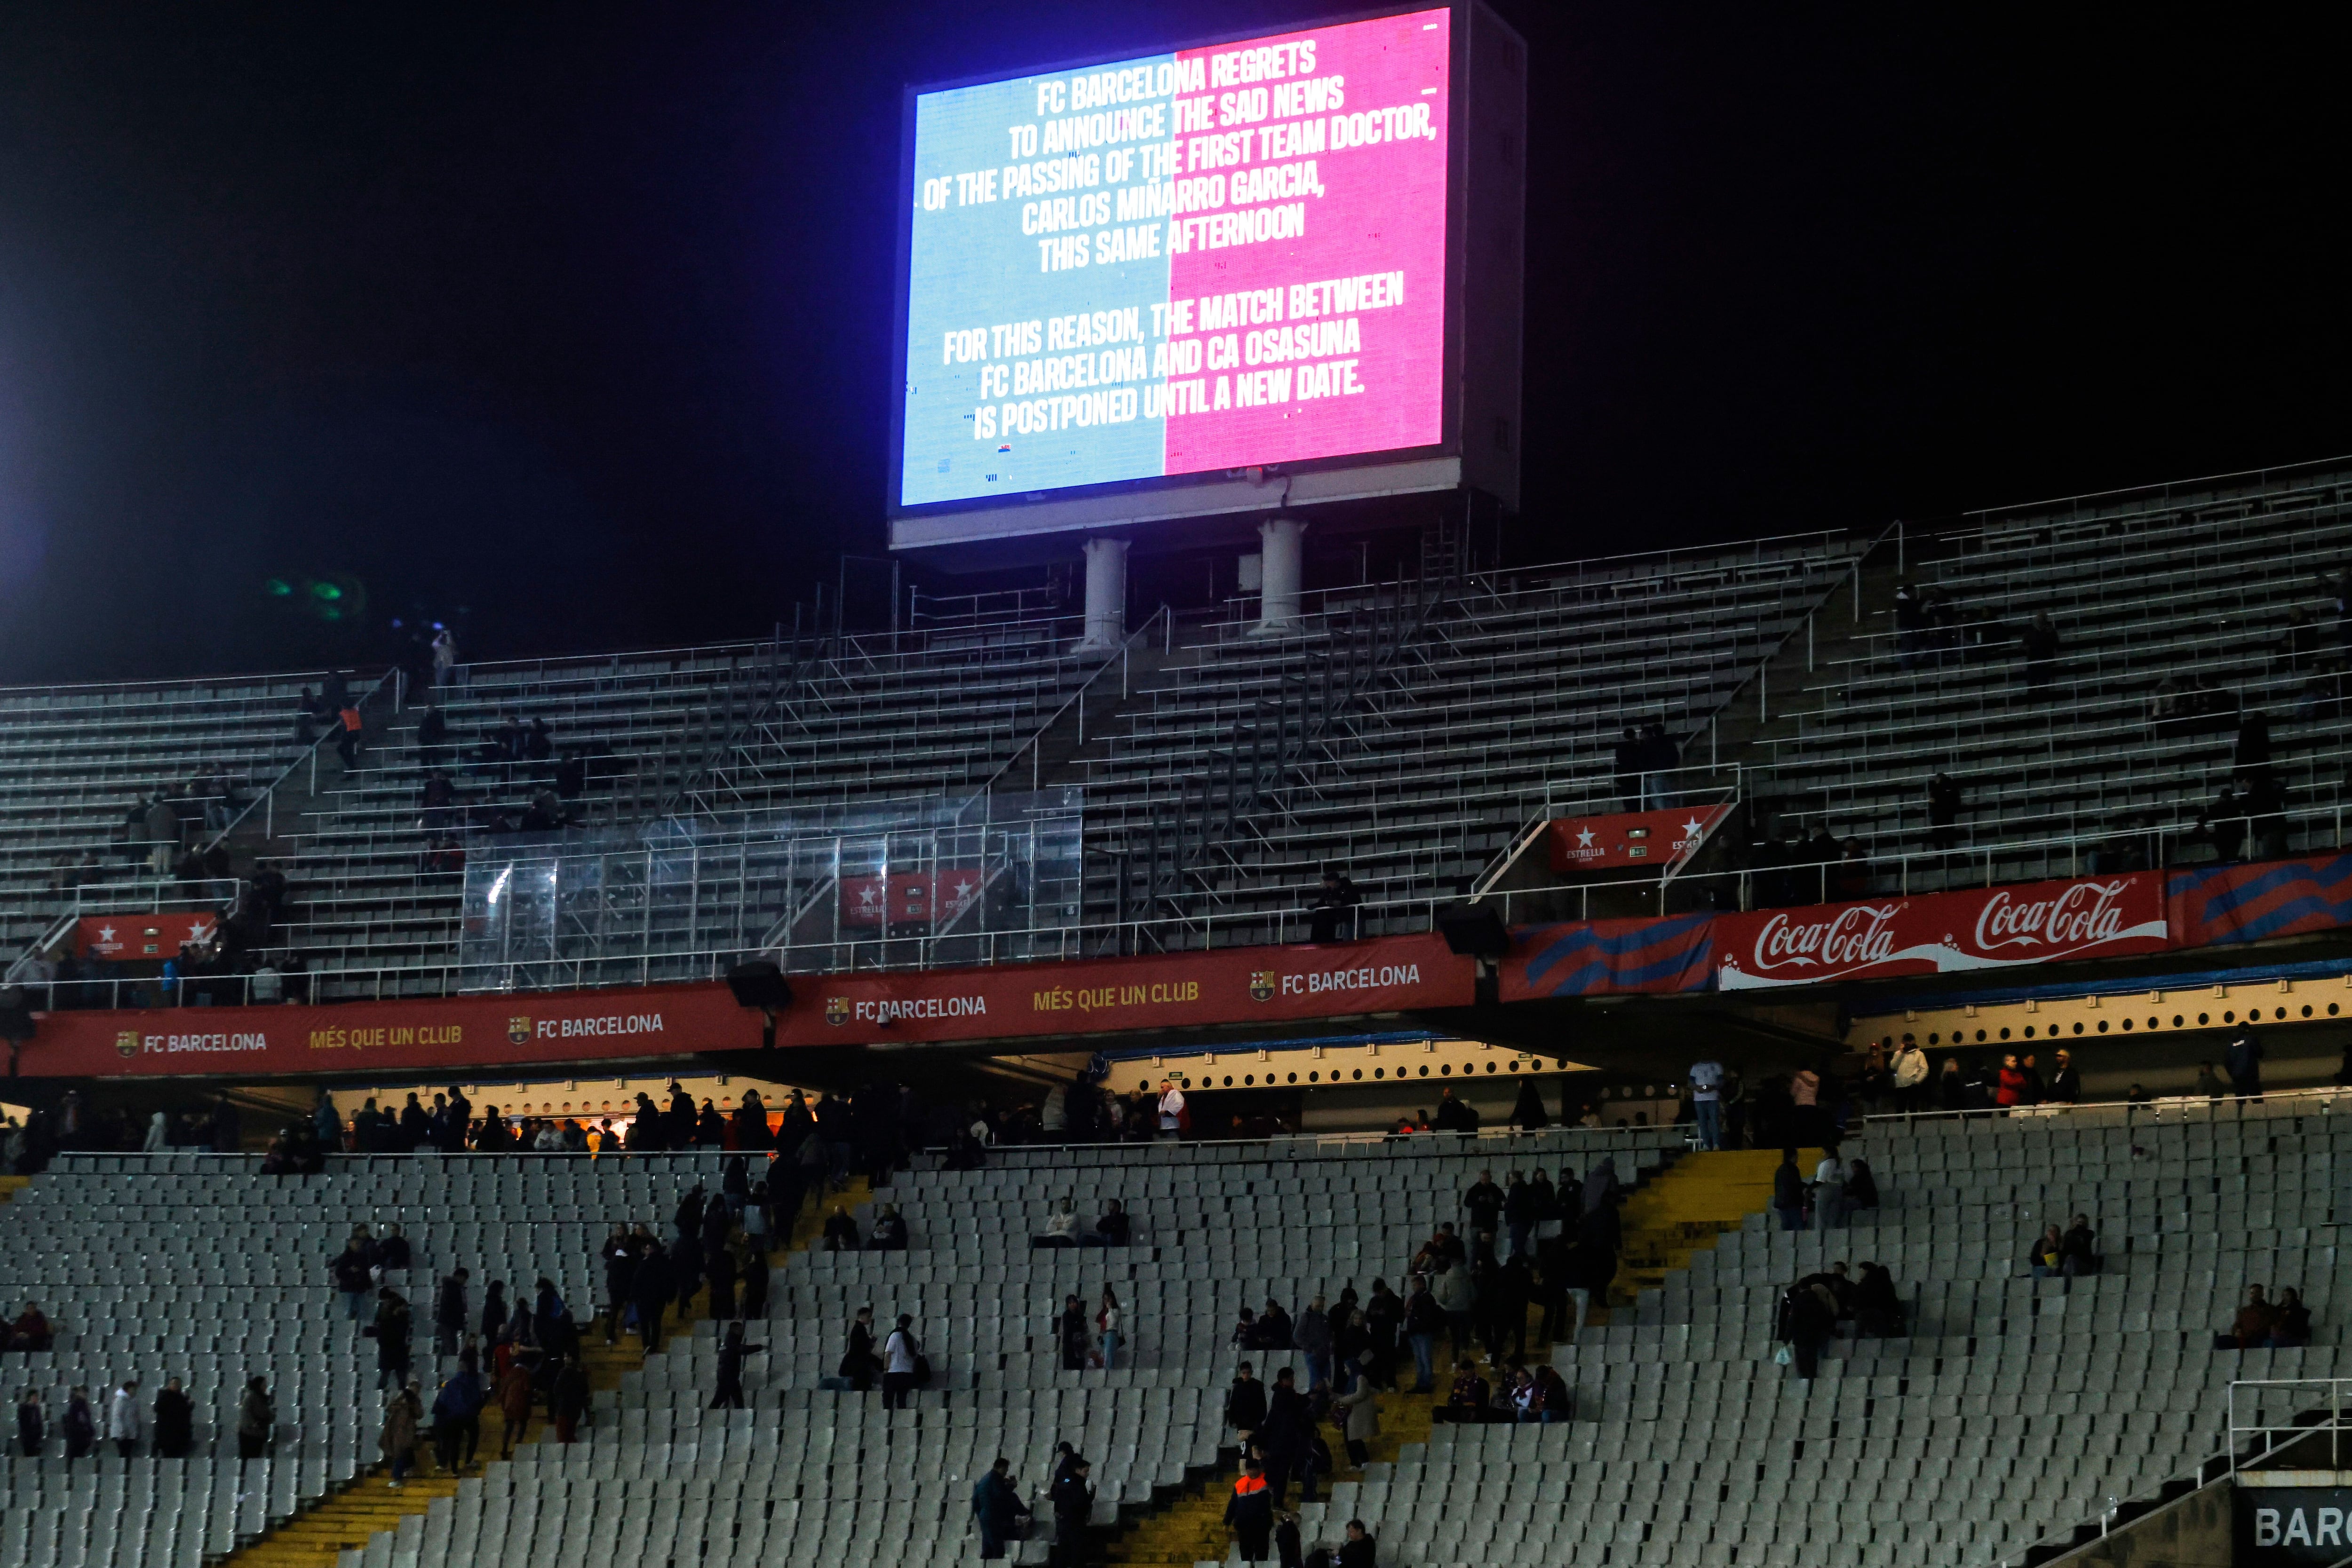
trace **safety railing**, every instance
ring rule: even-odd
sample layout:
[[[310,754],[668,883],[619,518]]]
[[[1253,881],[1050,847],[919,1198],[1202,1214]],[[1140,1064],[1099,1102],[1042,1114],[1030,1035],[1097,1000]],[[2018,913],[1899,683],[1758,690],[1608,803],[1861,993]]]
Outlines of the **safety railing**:
[[[1003,780],[1016,777],[1022,757],[1028,756],[1031,777],[1027,787],[1033,792],[1042,789],[1042,740],[1068,713],[1076,712],[1076,745],[1085,746],[1086,701],[1096,683],[1105,681],[1116,665],[1121,704],[1129,697],[1131,656],[1139,647],[1148,647],[1155,638],[1161,642],[1164,652],[1172,647],[1174,614],[1164,602],[1144,622],[1124,638],[1115,654],[1105,656],[1081,684],[1051,714],[1032,727],[1026,738],[974,791],[975,797],[994,791]]]
[[[2228,1389],[2227,1406],[2231,1471],[2256,1466],[2311,1469],[2352,1469],[2352,1378],[2233,1379]]]
[[[2352,1114],[2352,1086],[2267,1090],[2256,1094],[2171,1094],[2137,1102],[2105,1100],[1952,1110],[1872,1111],[1852,1117],[1849,1125],[1890,1127],[1981,1122],[1996,1118],[2011,1126],[2079,1120],[2090,1125],[2113,1125],[2118,1122],[2183,1124],[2243,1118],[2249,1107],[2262,1111],[2260,1119],[2295,1114]]]
[[[68,902],[9,965],[4,977],[10,984],[26,978],[35,963],[77,928],[83,918],[105,915],[133,915],[197,908],[225,910],[234,904],[245,883],[239,879],[202,879],[193,882],[160,877],[76,886]]]
[[[318,786],[318,760],[320,750],[340,739],[341,732],[330,718],[330,727],[292,760],[231,819],[204,841],[202,848],[208,850],[223,841],[258,811],[263,813],[263,838],[275,838],[275,808],[277,790],[298,773],[307,771],[307,789],[315,797]],[[368,705],[391,691],[396,706],[400,677],[397,670],[388,670],[353,701],[353,706],[362,712],[363,720]]]

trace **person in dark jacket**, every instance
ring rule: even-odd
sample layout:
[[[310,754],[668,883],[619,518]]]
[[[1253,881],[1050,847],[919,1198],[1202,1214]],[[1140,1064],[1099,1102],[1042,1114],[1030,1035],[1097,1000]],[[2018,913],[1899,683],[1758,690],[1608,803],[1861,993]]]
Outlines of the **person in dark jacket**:
[[[1334,1568],[1376,1568],[1376,1540],[1367,1531],[1361,1519],[1351,1519],[1346,1526],[1346,1540],[1335,1558]]]
[[[649,1241],[642,1257],[637,1260],[630,1275],[631,1298],[637,1314],[637,1326],[644,1353],[649,1355],[660,1349],[663,1318],[673,1297],[673,1283],[667,1254],[658,1242]]]
[[[387,1225],[385,1236],[378,1245],[376,1262],[388,1271],[404,1272],[412,1266],[413,1257],[411,1247],[398,1221]]]
[[[1801,1283],[1792,1286],[1783,1294],[1778,1336],[1790,1347],[1797,1377],[1809,1381],[1816,1375],[1821,1349],[1833,1331],[1836,1309],[1825,1288],[1817,1284]]]
[[[766,1152],[772,1147],[766,1108],[758,1092],[752,1089],[746,1092],[743,1102],[732,1114],[736,1148],[747,1152]]]
[[[97,1440],[97,1421],[85,1387],[78,1385],[69,1390],[68,1404],[60,1423],[68,1463],[92,1453]]]
[[[982,1560],[1003,1560],[1006,1543],[1018,1532],[1023,1509],[1011,1476],[1011,1461],[1001,1455],[972,1489],[972,1511],[981,1534]]]
[[[737,1289],[739,1271],[736,1260],[730,1249],[723,1245],[707,1252],[704,1266],[709,1291],[708,1311],[709,1318],[718,1322],[730,1322],[737,1316]]]
[[[1366,1332],[1370,1342],[1366,1372],[1372,1382],[1382,1388],[1393,1385],[1394,1365],[1405,1317],[1405,1302],[1381,1279],[1374,1279],[1363,1312]]]
[[[2265,1053],[2256,1031],[2250,1023],[2240,1027],[2226,1049],[2223,1064],[2231,1081],[2233,1093],[2242,1098],[2262,1094],[2261,1064]]]
[[[551,1413],[560,1443],[569,1445],[575,1441],[577,1425],[589,1408],[590,1386],[587,1375],[577,1356],[566,1357],[555,1378],[551,1394]]]
[[[46,1413],[38,1389],[26,1388],[16,1406],[16,1428],[19,1455],[26,1458],[36,1458],[43,1452],[47,1435]]]
[[[364,1332],[377,1342],[379,1370],[378,1390],[389,1387],[396,1392],[406,1385],[410,1364],[413,1319],[407,1301],[395,1291],[387,1285],[379,1291],[376,1313],[373,1322]]]
[[[730,1322],[718,1358],[717,1385],[710,1408],[744,1409],[746,1406],[742,1379],[744,1362],[748,1356],[763,1351],[764,1345],[746,1343],[743,1323]]]
[[[1074,1293],[1066,1295],[1064,1308],[1057,1320],[1057,1337],[1060,1352],[1060,1363],[1064,1370],[1084,1370],[1091,1349],[1091,1339],[1080,1297]]]
[[[1225,1421],[1244,1439],[1264,1426],[1267,1412],[1265,1386],[1255,1377],[1252,1363],[1241,1363],[1225,1401]]]
[[[275,1435],[276,1415],[266,1377],[257,1375],[249,1378],[239,1398],[236,1431],[240,1464],[268,1456]],[[179,1452],[184,1454],[189,1438],[187,1424],[192,1415],[186,1396],[179,1391],[179,1378],[171,1378],[156,1404],[156,1424],[158,1452],[171,1454],[164,1447],[167,1400],[178,1400],[173,1415],[181,1422]]]
[[[2044,1099],[2051,1103],[2075,1104],[2080,1103],[2082,1094],[2081,1078],[2068,1050],[2061,1049],[2055,1055],[2053,1073],[2046,1087]]]
[[[1256,1434],[1257,1444],[1264,1456],[1263,1469],[1268,1488],[1270,1507],[1280,1507],[1286,1500],[1290,1476],[1301,1467],[1313,1422],[1305,1396],[1296,1388],[1294,1370],[1286,1366],[1278,1371],[1268,1397],[1265,1420]]]
[[[470,1314],[466,1294],[470,1272],[461,1266],[441,1281],[436,1295],[434,1318],[436,1356],[454,1356]]]
[[[485,1344],[494,1344],[505,1329],[509,1314],[509,1307],[506,1298],[504,1282],[493,1281],[487,1287],[480,1319],[479,1336]]]
[[[635,1300],[632,1281],[643,1247],[618,1224],[599,1250],[605,1268],[607,1310],[605,1314],[604,1339],[608,1345],[616,1343],[625,1312]]]
[[[740,1317],[747,1322],[765,1321],[768,1315],[770,1281],[769,1264],[757,1248],[747,1247],[740,1264]]]
[[[707,1200],[706,1191],[702,1184],[698,1182],[682,1196],[674,1215],[675,1227],[680,1239],[700,1239]]]
[[[1074,1458],[1052,1487],[1050,1494],[1055,1512],[1055,1532],[1053,1552],[1056,1568],[1076,1568],[1085,1561],[1087,1526],[1093,1509],[1094,1492],[1087,1480],[1091,1463],[1082,1458]]]
[[[1268,1554],[1273,1524],[1274,1500],[1272,1490],[1258,1462],[1246,1459],[1225,1509],[1224,1520],[1235,1534],[1241,1557],[1245,1562],[1263,1562]]]
[[[371,1260],[359,1238],[355,1235],[346,1240],[344,1250],[331,1260],[330,1267],[336,1289],[342,1300],[346,1316],[351,1322],[364,1322],[367,1316],[368,1301],[373,1288]]]
[[[1773,1206],[1780,1217],[1781,1228],[1784,1231],[1799,1231],[1804,1228],[1805,1181],[1797,1163],[1796,1150],[1791,1147],[1783,1149],[1783,1162],[1775,1169]]]
[[[875,1352],[871,1306],[858,1309],[850,1328],[847,1347],[837,1375],[849,1380],[853,1389],[861,1393],[869,1389],[881,1364]]]
[[[1297,1514],[1286,1511],[1278,1514],[1273,1535],[1274,1547],[1281,1568],[1304,1568]],[[1306,1500],[1313,1500],[1310,1494]]]

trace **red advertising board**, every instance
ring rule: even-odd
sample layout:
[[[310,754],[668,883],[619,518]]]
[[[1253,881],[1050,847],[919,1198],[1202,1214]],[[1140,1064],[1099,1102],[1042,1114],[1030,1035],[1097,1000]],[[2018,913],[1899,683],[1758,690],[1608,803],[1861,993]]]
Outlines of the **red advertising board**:
[[[331,1005],[66,1011],[41,1016],[35,1039],[21,1050],[17,1070],[26,1076],[237,1075],[435,1070],[649,1057],[753,1048],[760,1044],[761,1016],[738,1006],[725,985],[712,985],[479,996]]]
[[[211,940],[218,926],[218,915],[208,912],[174,912],[80,916],[74,937],[74,951],[79,957],[132,961],[166,959],[177,956],[184,947],[201,945]]]
[[[1730,809],[1720,803],[1683,809],[1558,819],[1549,824],[1548,854],[1549,868],[1557,874],[1611,868],[1674,867],[1696,850]]]
[[[1721,915],[1715,922],[1716,983],[1723,989],[1761,988],[1838,980],[1948,973],[2161,951],[2169,946],[2162,874],[2141,873]]]
[[[849,927],[879,927],[885,924],[885,911],[890,925],[951,921],[979,898],[984,884],[984,873],[977,869],[943,869],[931,872],[894,873],[887,876],[845,877],[840,883],[840,924]]]
[[[1452,954],[1440,936],[1420,935],[1367,941],[949,970],[790,977],[795,998],[778,1018],[779,1047],[980,1041],[1202,1025],[1269,1023],[1473,1004],[1473,961]],[[22,1049],[17,1070],[26,1076],[233,1075],[525,1068],[534,1064],[649,1058],[758,1048],[762,1019],[716,984],[303,1006],[58,1012],[40,1016],[36,1039]]]
[[[1293,946],[953,970],[873,972],[793,978],[795,1001],[778,1024],[780,1045],[920,1043],[1096,1033],[1195,1025],[1285,1021],[1473,1004],[1475,998],[1474,961],[1451,953],[1441,936],[1423,934],[1344,944]]]

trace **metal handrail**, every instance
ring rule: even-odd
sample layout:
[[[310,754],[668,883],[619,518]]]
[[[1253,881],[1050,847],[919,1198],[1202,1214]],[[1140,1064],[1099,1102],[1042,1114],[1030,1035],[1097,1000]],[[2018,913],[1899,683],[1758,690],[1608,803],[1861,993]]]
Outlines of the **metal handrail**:
[[[989,794],[1025,751],[1031,755],[1033,771],[1032,790],[1039,788],[1038,771],[1042,757],[1041,740],[1075,705],[1079,707],[1079,744],[1084,746],[1084,698],[1096,681],[1102,679],[1115,663],[1120,671],[1122,702],[1129,696],[1128,679],[1130,655],[1134,648],[1150,638],[1155,627],[1166,622],[1162,635],[1172,636],[1173,612],[1164,601],[1142,624],[1124,637],[1117,652],[1108,654],[1042,724],[1036,725],[1024,742],[985,779],[973,788],[974,796]]]
[[[2082,503],[2131,496],[2164,497],[2216,486],[2230,481],[2251,480],[2259,485],[2270,482],[2274,476],[2282,477],[2352,467],[2352,456],[2342,456],[2209,475],[2192,479],[2114,488],[1970,511],[1960,515],[1969,518],[1994,518],[2012,514],[2033,513]],[[2230,497],[2214,497],[2217,504]]]
[[[278,788],[306,764],[310,769],[312,793],[316,791],[316,768],[319,751],[340,733],[331,727],[314,738],[310,747],[299,754],[233,818],[203,843],[202,849],[208,850],[222,842],[258,808],[265,810],[266,837],[274,836],[274,796]],[[352,706],[363,709],[368,702],[383,694],[389,684],[397,690],[398,670],[387,670],[373,685],[359,695]]]

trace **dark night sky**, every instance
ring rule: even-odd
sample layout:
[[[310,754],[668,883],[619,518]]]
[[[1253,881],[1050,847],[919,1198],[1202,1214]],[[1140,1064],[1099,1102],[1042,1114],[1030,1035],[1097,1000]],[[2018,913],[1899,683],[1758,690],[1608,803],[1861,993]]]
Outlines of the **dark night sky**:
[[[420,601],[472,608],[468,653],[487,656],[752,634],[789,610],[839,550],[879,548],[899,86],[1313,17],[1316,8],[1223,0],[1177,7],[866,2],[856,5],[460,7],[13,5],[0,12],[0,680],[87,679],[258,667],[317,654],[319,632],[269,613],[257,585],[273,572],[342,573],[366,583],[374,621]],[[2342,110],[2334,41],[2219,12],[1504,5],[1534,45],[1527,520],[1549,557],[1883,520],[2335,454],[2349,446]]]

